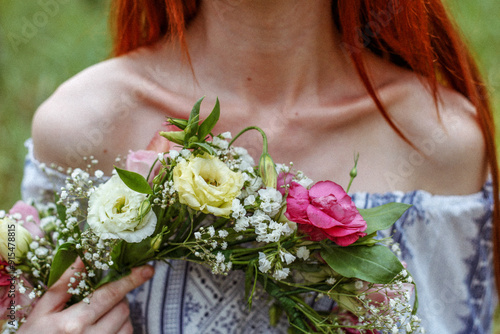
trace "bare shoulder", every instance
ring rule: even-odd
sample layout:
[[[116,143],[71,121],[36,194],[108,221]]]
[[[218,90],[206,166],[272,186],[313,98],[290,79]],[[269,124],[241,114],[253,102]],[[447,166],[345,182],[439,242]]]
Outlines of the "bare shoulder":
[[[426,184],[431,192],[446,194],[467,194],[479,190],[485,181],[487,170],[484,139],[482,131],[477,121],[476,110],[469,100],[459,93],[451,89],[439,86],[437,104],[430,89],[420,80],[414,76],[409,76],[399,82],[394,94],[391,99],[390,112],[396,122],[403,132],[412,143],[415,148],[408,147],[407,152],[409,165],[414,169],[418,182]]]
[[[150,138],[135,138],[129,133],[135,133],[139,123],[145,127],[152,126],[148,116],[142,113],[142,121],[138,122],[139,116],[136,110],[141,109],[147,109],[141,90],[144,81],[136,67],[134,60],[127,57],[119,57],[102,62],[83,71],[61,85],[37,110],[33,121],[32,132],[36,157],[42,161],[66,167],[75,167],[84,165],[83,157],[92,156],[98,160],[104,169],[109,169],[117,155],[124,155],[129,149],[144,148]],[[155,133],[152,129],[150,137]]]

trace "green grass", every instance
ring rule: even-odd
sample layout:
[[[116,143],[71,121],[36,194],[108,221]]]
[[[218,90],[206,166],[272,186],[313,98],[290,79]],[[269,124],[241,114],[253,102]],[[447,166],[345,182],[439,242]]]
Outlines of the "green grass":
[[[107,14],[109,1],[89,0],[36,0],[28,1],[0,0],[0,82],[0,208],[8,208],[20,197],[19,188],[25,151],[23,147],[24,140],[30,136],[30,122],[36,108],[65,80],[88,66],[106,58],[109,50],[109,41],[107,33]],[[490,91],[498,114],[500,103],[500,58],[497,54],[500,50],[500,25],[496,16],[490,14],[500,12],[500,0],[448,0],[454,14],[476,53],[486,78],[490,86]],[[41,6],[49,2],[52,6]]]
[[[107,57],[108,53],[107,17],[108,1],[90,0],[32,0],[28,1],[0,0],[0,175],[0,208],[7,209],[21,196],[19,191],[25,152],[23,141],[30,136],[30,123],[35,110],[62,82],[83,69]],[[40,4],[53,4],[47,7]]]
[[[25,151],[23,145],[24,140],[30,136],[30,123],[35,110],[63,81],[85,68],[107,57],[109,48],[109,41],[107,33],[107,21],[108,1],[96,0],[32,0],[28,1],[14,0],[0,0],[0,171],[0,209],[10,208],[14,202],[20,198],[20,185]],[[448,0],[451,10],[478,57],[481,67],[490,86],[490,91],[495,107],[496,113],[500,114],[500,23],[496,14],[500,12],[500,0]],[[51,3],[53,6],[43,7],[42,3]]]

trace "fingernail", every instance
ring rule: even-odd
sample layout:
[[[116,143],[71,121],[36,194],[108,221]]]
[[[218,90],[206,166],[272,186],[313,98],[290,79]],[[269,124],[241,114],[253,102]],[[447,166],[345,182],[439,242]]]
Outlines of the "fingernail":
[[[144,279],[148,280],[153,276],[154,272],[154,268],[148,265],[149,266],[145,266],[141,271],[141,275]]]

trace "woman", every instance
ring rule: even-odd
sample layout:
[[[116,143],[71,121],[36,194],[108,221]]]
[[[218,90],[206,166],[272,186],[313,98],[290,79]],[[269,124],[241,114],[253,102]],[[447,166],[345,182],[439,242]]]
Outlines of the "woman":
[[[186,117],[194,101],[206,94],[205,107],[211,106],[218,95],[223,110],[217,131],[238,132],[244,124],[261,126],[268,135],[274,159],[279,162],[292,162],[314,180],[330,179],[346,186],[354,152],[360,152],[359,174],[352,188],[357,206],[369,207],[391,201],[406,201],[415,206],[395,227],[395,239],[401,243],[404,258],[419,287],[420,313],[428,333],[487,333],[495,303],[491,262],[492,216],[497,225],[499,220],[491,210],[493,198],[498,204],[497,171],[491,113],[477,70],[453,28],[440,1],[323,0],[313,1],[287,0],[148,1],[116,0],[115,58],[92,67],[62,85],[37,111],[33,124],[33,157],[27,169],[27,178],[37,173],[37,161],[75,167],[83,156],[94,156],[99,162],[96,167],[109,172],[116,157],[146,147],[166,116]],[[226,279],[213,277],[199,267],[176,262],[171,268],[157,264],[154,279],[131,294],[131,314],[138,331],[174,333],[213,332],[241,333],[284,332],[284,326],[272,329],[265,322],[265,302],[247,312],[236,274]],[[129,277],[99,289],[90,305],[76,305],[63,311],[65,278],[41,300],[20,331],[26,333],[35,328],[51,328],[51,333],[78,328],[80,332],[127,333],[132,330],[123,296],[150,276],[148,267],[133,272]],[[27,194],[49,187],[38,178],[24,182]],[[259,138],[247,136],[241,144],[250,148]],[[491,176],[495,191],[486,180]]]

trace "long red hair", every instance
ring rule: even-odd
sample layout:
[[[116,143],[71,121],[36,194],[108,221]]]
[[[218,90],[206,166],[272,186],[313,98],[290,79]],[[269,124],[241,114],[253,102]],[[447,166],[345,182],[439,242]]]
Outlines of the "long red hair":
[[[495,209],[493,215],[493,235],[495,272],[497,284],[500,288],[500,206],[494,123],[487,89],[484,84],[476,64],[440,0],[333,0],[332,10],[337,27],[342,34],[342,47],[352,59],[357,71],[370,95],[386,120],[403,139],[407,140],[403,133],[395,126],[378,97],[375,89],[371,83],[360,51],[367,49],[388,59],[395,64],[412,70],[425,78],[432,90],[436,103],[438,98],[438,82],[443,83],[467,97],[477,110],[477,120],[482,130],[486,145],[486,152],[493,184]],[[151,45],[165,38],[178,39],[188,55],[184,35],[186,26],[196,13],[198,0],[113,0],[114,55],[119,56],[142,46]]]

